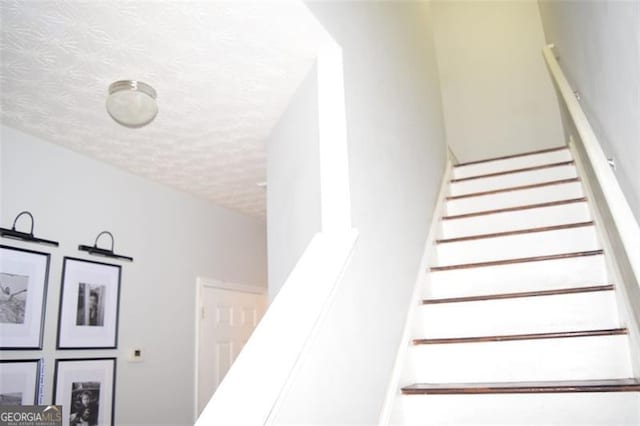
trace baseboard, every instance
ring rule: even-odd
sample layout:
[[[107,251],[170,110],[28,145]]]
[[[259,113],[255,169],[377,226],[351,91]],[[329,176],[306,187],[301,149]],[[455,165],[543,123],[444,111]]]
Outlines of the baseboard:
[[[407,314],[393,369],[390,378],[384,404],[379,417],[378,425],[387,425],[391,422],[397,397],[401,394],[400,390],[402,374],[406,366],[407,351],[411,344],[412,328],[417,309],[420,305],[420,301],[422,297],[422,290],[428,277],[427,269],[429,265],[434,263],[435,249],[435,241],[439,238],[440,228],[440,215],[443,210],[446,199],[449,180],[454,166],[449,158],[443,176],[429,231],[425,242],[423,256],[417,274],[413,292],[410,302],[407,308]]]

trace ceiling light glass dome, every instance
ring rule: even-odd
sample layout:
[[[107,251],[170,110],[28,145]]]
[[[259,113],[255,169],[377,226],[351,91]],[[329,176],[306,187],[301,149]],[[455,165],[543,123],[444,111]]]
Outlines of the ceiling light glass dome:
[[[154,119],[158,112],[156,100],[157,95],[155,89],[146,83],[134,80],[121,80],[111,84],[109,88],[109,93],[106,104],[107,111],[115,121],[124,126],[132,128],[136,128],[144,126],[150,123]]]

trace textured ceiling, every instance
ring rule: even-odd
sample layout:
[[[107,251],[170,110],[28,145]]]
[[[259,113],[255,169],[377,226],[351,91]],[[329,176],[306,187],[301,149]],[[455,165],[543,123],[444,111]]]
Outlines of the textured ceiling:
[[[19,1],[1,0],[0,86],[2,123],[143,176],[211,200],[223,206],[256,216],[265,215],[265,190],[255,184],[265,180],[266,168],[264,142],[314,60],[322,32],[301,2],[143,1],[128,2],[114,1]],[[144,128],[129,129],[116,124],[105,111],[106,92],[110,83],[122,79],[136,79],[151,84],[158,92],[159,113],[154,122]]]

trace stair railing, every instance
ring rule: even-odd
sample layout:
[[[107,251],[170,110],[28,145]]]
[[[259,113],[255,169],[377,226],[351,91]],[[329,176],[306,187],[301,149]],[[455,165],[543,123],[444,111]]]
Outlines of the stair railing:
[[[630,331],[636,378],[640,376],[640,228],[625,197],[608,160],[580,104],[578,93],[571,86],[559,65],[553,50],[554,44],[549,44],[543,48],[543,53],[549,69],[570,120],[570,137],[569,146],[573,152],[576,163],[585,178],[584,185],[589,197],[596,202],[593,205],[596,218],[599,223],[599,229],[605,231],[600,235],[603,243],[610,273],[612,273],[618,285],[618,295],[622,294],[623,320],[627,320]]]

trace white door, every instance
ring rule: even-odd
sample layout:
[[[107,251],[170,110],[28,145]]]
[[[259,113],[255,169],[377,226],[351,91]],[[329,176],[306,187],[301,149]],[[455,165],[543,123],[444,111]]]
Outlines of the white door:
[[[199,280],[198,287],[199,298],[197,353],[197,375],[196,379],[197,393],[197,415],[199,416],[242,348],[245,344],[262,316],[266,307],[266,295],[263,289],[250,286],[231,285],[207,280]]]

